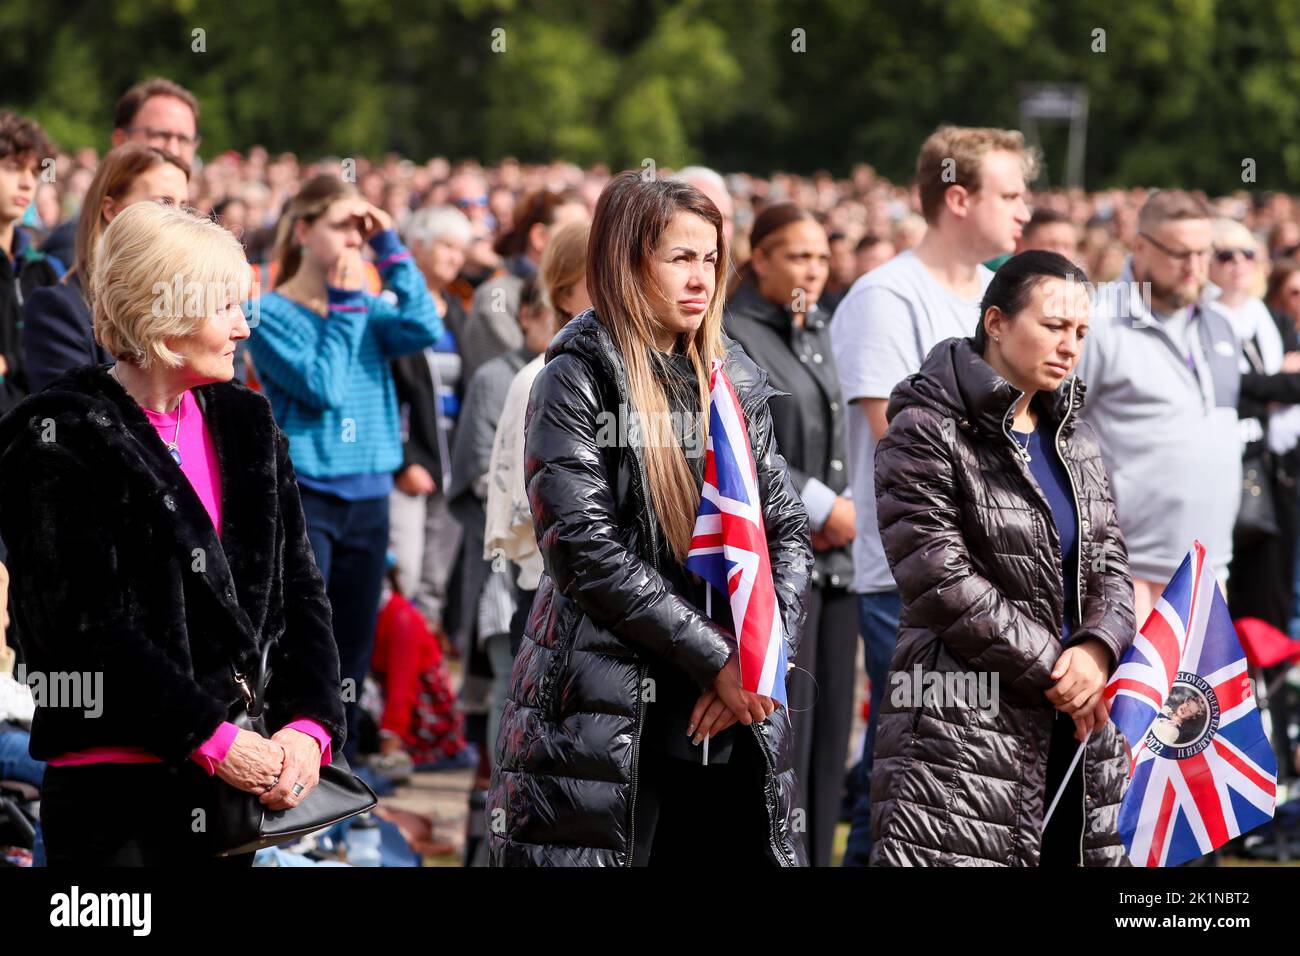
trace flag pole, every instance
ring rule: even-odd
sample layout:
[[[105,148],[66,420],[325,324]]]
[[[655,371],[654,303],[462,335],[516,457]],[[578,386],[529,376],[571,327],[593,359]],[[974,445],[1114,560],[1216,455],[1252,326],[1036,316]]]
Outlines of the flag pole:
[[[1083,753],[1088,740],[1092,734],[1090,730],[1079,746],[1049,807],[1044,819],[1043,825],[1045,829],[1052,816],[1055,809]]]
[[[710,583],[706,582],[706,616],[712,621],[711,600],[713,587]],[[703,766],[708,766],[709,744],[709,736],[707,732],[703,742]]]

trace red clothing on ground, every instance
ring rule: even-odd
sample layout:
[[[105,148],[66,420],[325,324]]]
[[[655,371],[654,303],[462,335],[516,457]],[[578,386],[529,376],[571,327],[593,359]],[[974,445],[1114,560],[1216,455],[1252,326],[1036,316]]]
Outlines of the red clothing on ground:
[[[420,612],[407,599],[394,592],[379,614],[371,668],[383,686],[385,704],[380,727],[399,736],[415,765],[430,764],[455,755],[464,748],[463,718],[457,707],[440,645]]]

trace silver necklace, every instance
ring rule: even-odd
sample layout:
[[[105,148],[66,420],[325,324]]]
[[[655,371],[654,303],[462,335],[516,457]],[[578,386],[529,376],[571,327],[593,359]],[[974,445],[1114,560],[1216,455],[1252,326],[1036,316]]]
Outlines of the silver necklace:
[[[1030,463],[1032,459],[1029,449],[1029,445],[1032,438],[1032,433],[1025,436],[1024,444],[1022,445],[1018,436],[1020,433],[1010,429],[1008,433],[1012,436],[1020,455],[1026,464]]]
[[[179,430],[181,419],[181,406],[183,403],[183,395],[181,405],[178,405],[177,414],[176,426],[172,442],[166,443],[167,451],[179,467],[182,463],[182,458],[178,448]],[[125,390],[125,387],[120,378],[117,374],[115,366],[110,366],[109,373]]]

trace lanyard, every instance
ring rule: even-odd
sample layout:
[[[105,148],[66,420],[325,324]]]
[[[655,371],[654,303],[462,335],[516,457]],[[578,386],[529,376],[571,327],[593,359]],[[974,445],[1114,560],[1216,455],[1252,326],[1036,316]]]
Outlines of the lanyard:
[[[1196,324],[1197,313],[1196,305],[1188,306],[1188,319],[1186,329],[1186,338],[1183,344],[1185,349],[1184,358],[1189,368],[1200,383],[1200,374],[1195,359],[1194,337],[1197,333]]]
[[[1186,339],[1182,346],[1183,356],[1195,380],[1202,398],[1203,406],[1207,411],[1215,405],[1213,378],[1209,371],[1208,364],[1204,368],[1204,375],[1202,366],[1197,360],[1197,353],[1200,352],[1204,362],[1208,363],[1208,358],[1199,346],[1200,342],[1198,321],[1200,312],[1196,305],[1188,306],[1188,321],[1186,331]]]

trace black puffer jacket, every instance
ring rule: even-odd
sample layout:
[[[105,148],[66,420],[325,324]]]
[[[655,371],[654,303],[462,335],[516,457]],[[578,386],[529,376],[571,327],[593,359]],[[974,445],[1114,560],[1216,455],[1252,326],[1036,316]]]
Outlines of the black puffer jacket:
[[[666,584],[655,563],[662,531],[652,511],[643,460],[628,443],[601,439],[602,425],[629,405],[625,367],[607,331],[590,309],[573,319],[555,338],[531,394],[527,416],[526,482],[545,569],[515,663],[498,741],[487,814],[492,865],[629,865],[634,838],[638,762],[646,704],[642,692],[650,660],[664,660],[688,673],[702,689],[708,688],[734,649],[734,641]],[[742,404],[756,464],[773,577],[790,660],[795,658],[811,564],[806,513],[774,443],[766,400],[774,391],[737,344],[729,342],[724,366]],[[778,709],[768,720],[751,726],[768,767],[764,796],[771,824],[770,853],[782,865],[806,865],[803,839],[791,824],[795,784],[790,762],[790,723],[786,709]]]
[[[1045,779],[1054,708],[1045,696],[1061,648],[1064,602],[1059,539],[1049,506],[1007,433],[1020,391],[999,376],[966,339],[950,339],[935,346],[920,371],[895,388],[889,407],[890,426],[875,454],[875,477],[881,537],[902,597],[898,646],[891,665],[890,688],[902,687],[902,675],[982,672],[998,675],[997,708],[942,707],[887,691],[881,708],[872,784],[873,865],[1037,865],[1046,804]],[[1100,637],[1112,654],[1111,671],[1134,637],[1133,595],[1124,545],[1095,436],[1078,417],[1085,387],[1073,377],[1054,394],[1038,394],[1034,407],[1051,428],[1073,486],[1079,518],[1079,580],[1063,582],[1079,591],[1080,620],[1069,643]],[[1116,824],[1127,773],[1125,749],[1113,723],[1091,736],[1083,758],[1085,807],[1056,810],[1087,814],[1079,853],[1084,866],[1127,865]]]

